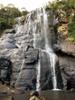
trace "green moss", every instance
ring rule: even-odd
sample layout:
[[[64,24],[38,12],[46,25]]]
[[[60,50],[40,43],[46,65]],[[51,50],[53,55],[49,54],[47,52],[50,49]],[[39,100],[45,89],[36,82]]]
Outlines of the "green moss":
[[[73,40],[74,42],[75,40],[75,14],[72,19],[72,21],[69,25],[69,30],[68,28],[69,34],[69,38],[70,36]]]

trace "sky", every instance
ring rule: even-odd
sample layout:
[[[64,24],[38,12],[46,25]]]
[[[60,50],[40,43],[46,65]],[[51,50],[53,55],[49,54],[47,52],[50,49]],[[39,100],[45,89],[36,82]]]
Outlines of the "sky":
[[[3,4],[5,7],[6,5],[11,3],[15,5],[15,7],[18,7],[20,9],[24,7],[25,8],[29,11],[33,10],[40,7],[44,5],[47,5],[45,4],[49,1],[54,1],[52,0],[0,0],[0,4]]]

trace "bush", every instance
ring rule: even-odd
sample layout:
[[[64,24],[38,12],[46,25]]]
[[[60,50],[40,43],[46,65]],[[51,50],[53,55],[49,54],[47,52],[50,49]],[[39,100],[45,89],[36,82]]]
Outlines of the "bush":
[[[8,6],[0,8],[0,31],[4,30],[8,28],[11,29],[9,28],[13,28],[11,27],[15,24],[15,20],[13,20],[17,17],[19,17],[27,14],[28,12],[25,10],[22,11],[22,12],[17,8],[13,6],[11,7],[12,6]]]
[[[5,30],[3,29],[7,28],[7,23],[6,19],[2,18],[0,18],[0,30]]]

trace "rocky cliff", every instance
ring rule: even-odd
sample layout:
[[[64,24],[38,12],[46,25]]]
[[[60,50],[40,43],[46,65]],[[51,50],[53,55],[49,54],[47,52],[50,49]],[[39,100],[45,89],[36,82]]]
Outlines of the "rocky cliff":
[[[74,12],[71,12],[69,20],[68,19],[67,17],[63,15],[63,13],[67,13],[63,10],[61,11],[60,9],[61,14],[60,12],[59,17],[62,13],[62,17],[60,17],[60,19],[57,24],[56,27],[57,25],[56,29],[57,27],[57,43],[54,47],[54,49],[59,58],[59,63],[62,75],[64,87],[64,89],[70,89],[68,90],[73,89],[75,88],[75,42],[71,40],[71,39],[68,34],[69,34],[68,29],[69,31],[69,27],[68,26],[73,16],[72,16]]]
[[[69,89],[67,88],[74,89],[75,87],[75,64],[75,44],[73,44],[69,42],[66,41],[68,40],[61,39],[60,36],[63,35],[59,32],[55,32],[58,31],[54,29],[56,28],[55,26],[57,23],[58,22],[56,18],[55,20],[55,16],[53,12],[53,11],[46,12],[48,16],[46,16],[45,12],[43,9],[39,9],[41,10],[33,11],[24,18],[23,19],[22,24],[21,21],[22,18],[18,18],[17,20],[17,24],[15,26],[13,30],[4,33],[4,34],[0,39],[0,63],[1,61],[0,65],[4,71],[0,70],[1,74],[0,75],[3,75],[1,78],[2,80],[5,72],[6,73],[10,73],[10,70],[8,72],[8,69],[10,69],[8,66],[12,67],[11,76],[11,78],[7,77],[8,78],[7,82],[9,82],[10,79],[10,86],[14,87],[20,90],[20,89],[24,91],[27,90],[34,90],[37,88],[38,90],[41,86],[41,90],[58,89],[65,89],[63,90]],[[5,63],[7,62],[2,60],[5,59],[9,62],[7,63]],[[48,23],[47,21],[46,17],[47,19],[48,17]],[[3,81],[5,83],[6,83],[4,79]],[[36,84],[37,82],[37,86],[36,88]],[[11,61],[11,65],[10,63]],[[4,62],[4,66],[3,64]],[[63,39],[63,36],[62,37]]]

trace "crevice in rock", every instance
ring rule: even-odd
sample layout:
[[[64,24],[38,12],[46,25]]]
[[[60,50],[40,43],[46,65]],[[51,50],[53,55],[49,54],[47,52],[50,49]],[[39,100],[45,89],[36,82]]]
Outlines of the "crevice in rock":
[[[63,56],[61,57],[65,56],[75,58],[75,55],[72,54],[67,52],[61,51],[63,50],[59,50],[54,52],[59,56]]]

